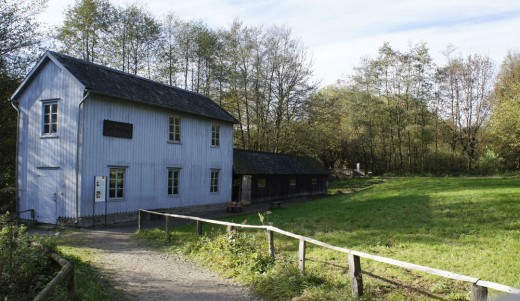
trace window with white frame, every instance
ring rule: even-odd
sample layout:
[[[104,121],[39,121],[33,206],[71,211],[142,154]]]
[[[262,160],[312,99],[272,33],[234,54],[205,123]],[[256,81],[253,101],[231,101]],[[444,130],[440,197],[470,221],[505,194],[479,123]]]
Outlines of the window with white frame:
[[[109,177],[109,199],[123,199],[124,195],[124,185],[125,169],[123,168],[110,168]]]
[[[181,129],[181,117],[177,116],[170,116],[169,119],[169,141],[178,143],[181,141],[181,137],[180,133]]]
[[[58,118],[58,105],[57,101],[51,101],[47,102],[43,102],[42,107],[43,105],[42,120],[42,136],[53,136],[57,134]]]
[[[179,187],[180,169],[176,168],[171,168],[169,169],[168,170],[168,195],[171,196],[175,196],[179,195]]]
[[[220,144],[220,126],[218,125],[212,125],[212,131],[211,146],[219,146]]]
[[[214,170],[211,170],[210,190],[211,193],[217,193],[219,190],[219,174],[220,170],[216,169],[212,169]]]

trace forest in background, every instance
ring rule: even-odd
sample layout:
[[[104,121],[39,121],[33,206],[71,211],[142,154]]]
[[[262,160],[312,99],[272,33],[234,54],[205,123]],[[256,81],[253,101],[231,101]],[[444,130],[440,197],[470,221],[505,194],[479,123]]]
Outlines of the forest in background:
[[[308,53],[303,42],[293,35],[289,27],[277,25],[251,26],[238,19],[226,28],[211,28],[201,20],[183,20],[173,12],[159,18],[139,5],[114,6],[109,0],[77,0],[67,9],[63,23],[56,28],[45,28],[34,19],[47,3],[40,0],[0,0],[0,165],[0,199],[14,197],[14,162],[16,143],[16,112],[9,102],[9,97],[45,50],[52,49],[75,57],[209,96],[241,121],[235,127],[235,146],[239,148],[313,156],[331,168],[353,167],[359,162],[362,168],[375,174],[451,174],[472,173],[485,174],[516,170],[520,167],[520,53],[512,50],[501,63],[476,53],[462,55],[452,46],[446,45],[443,62],[434,62],[425,43],[411,43],[407,49],[396,49],[388,42],[383,43],[376,57],[361,58],[356,68],[344,72],[350,76],[339,79],[336,84],[324,87],[314,80],[312,54]]]

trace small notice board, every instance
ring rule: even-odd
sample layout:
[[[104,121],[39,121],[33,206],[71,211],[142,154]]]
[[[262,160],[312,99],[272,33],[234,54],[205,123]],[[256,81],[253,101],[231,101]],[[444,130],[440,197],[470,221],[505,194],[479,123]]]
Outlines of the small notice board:
[[[105,202],[106,200],[106,176],[95,176],[95,202]]]

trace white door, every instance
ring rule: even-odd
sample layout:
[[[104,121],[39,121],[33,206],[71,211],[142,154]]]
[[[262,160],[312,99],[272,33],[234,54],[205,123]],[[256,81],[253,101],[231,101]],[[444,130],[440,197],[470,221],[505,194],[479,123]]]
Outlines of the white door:
[[[250,205],[251,201],[251,184],[252,176],[250,175],[243,175],[242,177],[241,190],[241,194],[240,201],[241,201],[243,205]]]
[[[38,191],[37,195],[38,199],[38,204],[36,214],[36,218],[38,222],[46,223],[55,224],[57,219],[57,203],[59,195],[58,191],[59,185],[59,170],[39,170],[38,175]]]

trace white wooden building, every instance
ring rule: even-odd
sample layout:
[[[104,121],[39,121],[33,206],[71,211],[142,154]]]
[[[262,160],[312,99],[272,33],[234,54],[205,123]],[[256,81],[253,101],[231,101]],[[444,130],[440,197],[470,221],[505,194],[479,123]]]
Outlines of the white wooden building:
[[[140,209],[171,208],[224,203],[232,199],[233,125],[236,119],[206,96],[166,85],[57,53],[47,51],[10,99],[18,110],[17,168],[18,210],[35,209],[38,222],[56,223],[59,218],[80,223],[95,214],[105,215],[105,205],[108,214],[134,212]],[[106,176],[106,202],[95,202],[95,176]]]

